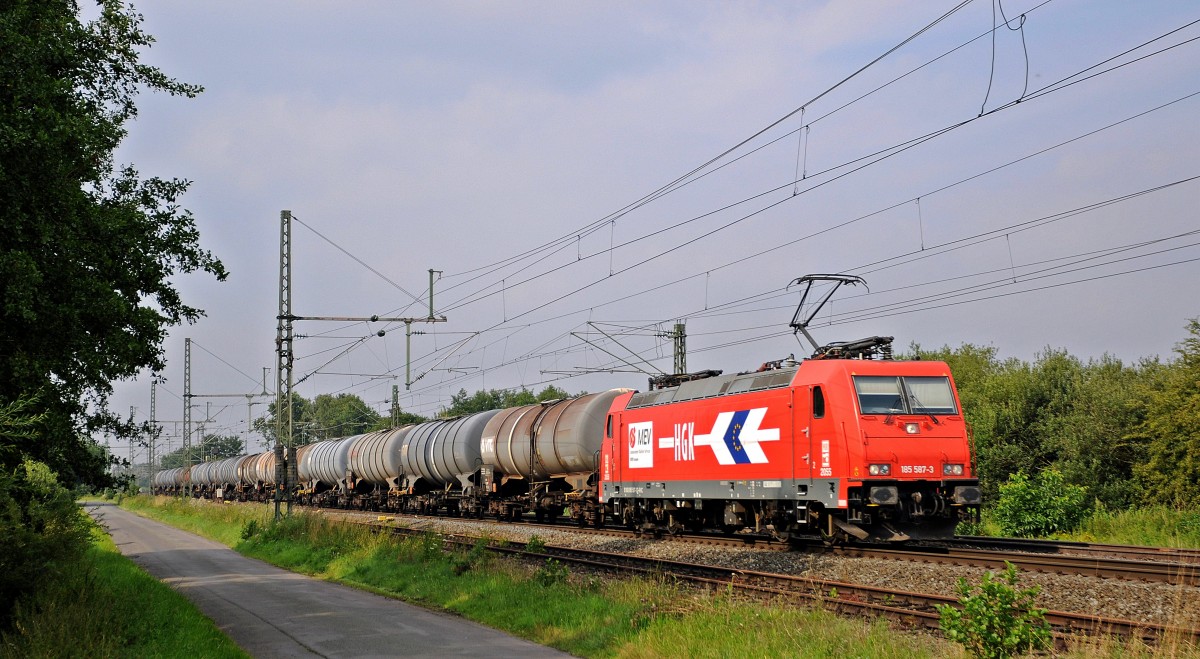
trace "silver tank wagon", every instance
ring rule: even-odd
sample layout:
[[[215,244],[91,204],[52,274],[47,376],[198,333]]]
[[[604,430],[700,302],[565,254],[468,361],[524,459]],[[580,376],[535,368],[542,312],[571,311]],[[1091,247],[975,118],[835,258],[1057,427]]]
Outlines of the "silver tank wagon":
[[[404,439],[415,426],[410,425],[399,428],[362,435],[349,449],[349,469],[357,479],[379,486],[386,486],[390,489],[400,488],[404,473],[401,464],[401,447]]]
[[[614,389],[580,397],[502,410],[491,419],[484,430],[481,441],[481,455],[484,465],[491,467],[496,473],[509,477],[534,478],[552,478],[595,471],[608,412],[613,400],[629,389]]]
[[[417,425],[407,435],[401,446],[400,462],[408,484],[412,486],[420,480],[433,487],[442,487],[458,480],[464,491],[469,491],[472,485],[470,479],[482,464],[480,450],[481,436],[487,424],[499,411],[492,410],[447,420],[440,420]]]

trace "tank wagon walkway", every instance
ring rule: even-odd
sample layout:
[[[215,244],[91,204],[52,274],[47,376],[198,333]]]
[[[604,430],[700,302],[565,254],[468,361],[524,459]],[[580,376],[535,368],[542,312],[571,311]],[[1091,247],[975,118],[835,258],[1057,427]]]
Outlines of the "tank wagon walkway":
[[[191,600],[245,651],[254,657],[431,657],[463,656],[518,657],[563,657],[568,655],[453,616],[432,611],[359,590],[293,573],[243,556],[218,543],[139,516],[107,503],[86,503],[86,511],[105,525],[123,554]]]

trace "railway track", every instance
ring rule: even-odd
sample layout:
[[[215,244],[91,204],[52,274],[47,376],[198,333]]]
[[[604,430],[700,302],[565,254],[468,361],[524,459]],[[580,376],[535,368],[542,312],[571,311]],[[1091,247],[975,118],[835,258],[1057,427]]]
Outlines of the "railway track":
[[[505,541],[492,542],[487,547],[494,552],[534,560],[552,559],[586,569],[649,578],[666,578],[708,591],[731,591],[743,596],[772,601],[801,602],[844,614],[883,617],[910,627],[935,629],[939,627],[938,605],[957,605],[957,601],[950,597],[835,581],[636,556],[585,549],[548,545],[530,549],[528,543]],[[1139,638],[1148,643],[1155,643],[1165,639],[1175,639],[1188,644],[1200,644],[1200,629],[1187,629],[1080,613],[1050,611],[1045,615],[1061,645],[1074,634],[1105,634]],[[482,538],[460,534],[441,534],[447,544],[466,549],[475,546]],[[382,527],[393,533],[415,536],[430,532],[387,525]]]
[[[1153,547],[1052,540],[1043,540],[973,536],[957,536],[951,540],[941,542],[945,545],[966,548],[998,548],[1016,552],[1040,554],[1062,554],[1087,555],[1134,560],[1155,561],[1200,565],[1200,549]]]
[[[1179,585],[1200,586],[1200,564],[1125,559],[1099,555],[1036,554],[1022,553],[1015,550],[994,550],[947,547],[881,548],[861,546],[842,546],[831,549],[835,554],[844,556],[939,563],[998,569],[1003,569],[1007,561],[1023,570],[1095,577],[1161,582]]]
[[[728,536],[683,534],[678,536],[662,535],[661,540],[722,547],[740,547],[774,551],[788,551],[800,548],[806,551],[853,557],[949,564],[1003,570],[1006,562],[1028,571],[1157,582],[1179,585],[1200,586],[1200,550],[1176,550],[1127,546],[996,538],[961,538],[928,546],[894,547],[862,546],[855,545],[829,547],[817,540],[799,546],[770,540],[761,536]],[[520,527],[622,538],[647,537],[624,528],[583,528],[570,525],[522,522]],[[1119,556],[1153,556],[1158,560],[1136,560]],[[994,549],[976,548],[980,543]]]

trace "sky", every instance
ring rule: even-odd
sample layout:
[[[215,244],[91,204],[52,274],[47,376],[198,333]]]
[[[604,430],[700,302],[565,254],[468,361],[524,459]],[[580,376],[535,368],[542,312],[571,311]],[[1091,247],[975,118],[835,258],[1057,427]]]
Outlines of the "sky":
[[[460,390],[560,387],[570,392],[646,387],[647,373],[672,370],[671,328],[685,323],[688,370],[750,371],[766,361],[812,353],[788,328],[801,293],[789,283],[810,273],[858,274],[868,285],[840,288],[808,329],[820,343],[894,335],[896,348],[989,345],[1001,356],[1030,360],[1050,348],[1083,358],[1169,358],[1200,303],[1200,6],[1178,1],[1003,0],[1003,4],[939,2],[212,2],[137,4],[155,43],[142,58],[177,79],[206,87],[196,99],[145,94],[116,159],[148,175],[192,180],[182,204],[194,214],[201,241],[231,272],[225,283],[198,273],[173,279],[187,303],[207,311],[203,320],[171,330],[154,413],[175,448],[183,415],[184,339],[192,339],[193,422],[264,445],[246,426],[268,399],[241,396],[275,388],[281,210],[292,211],[293,315],[425,318],[429,313],[429,270],[435,270],[434,313],[446,322],[414,324],[408,385],[404,323],[296,321],[295,390],[303,395],[354,393],[385,415],[395,385],[404,410],[433,416]],[[149,418],[151,376],[115,384],[112,407]]]

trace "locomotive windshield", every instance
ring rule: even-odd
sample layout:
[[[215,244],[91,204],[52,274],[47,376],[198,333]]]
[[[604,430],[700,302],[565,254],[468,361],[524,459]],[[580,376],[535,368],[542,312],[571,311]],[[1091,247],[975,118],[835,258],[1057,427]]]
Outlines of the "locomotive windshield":
[[[947,415],[956,414],[957,410],[948,377],[935,376],[853,376],[862,414],[916,414]]]

